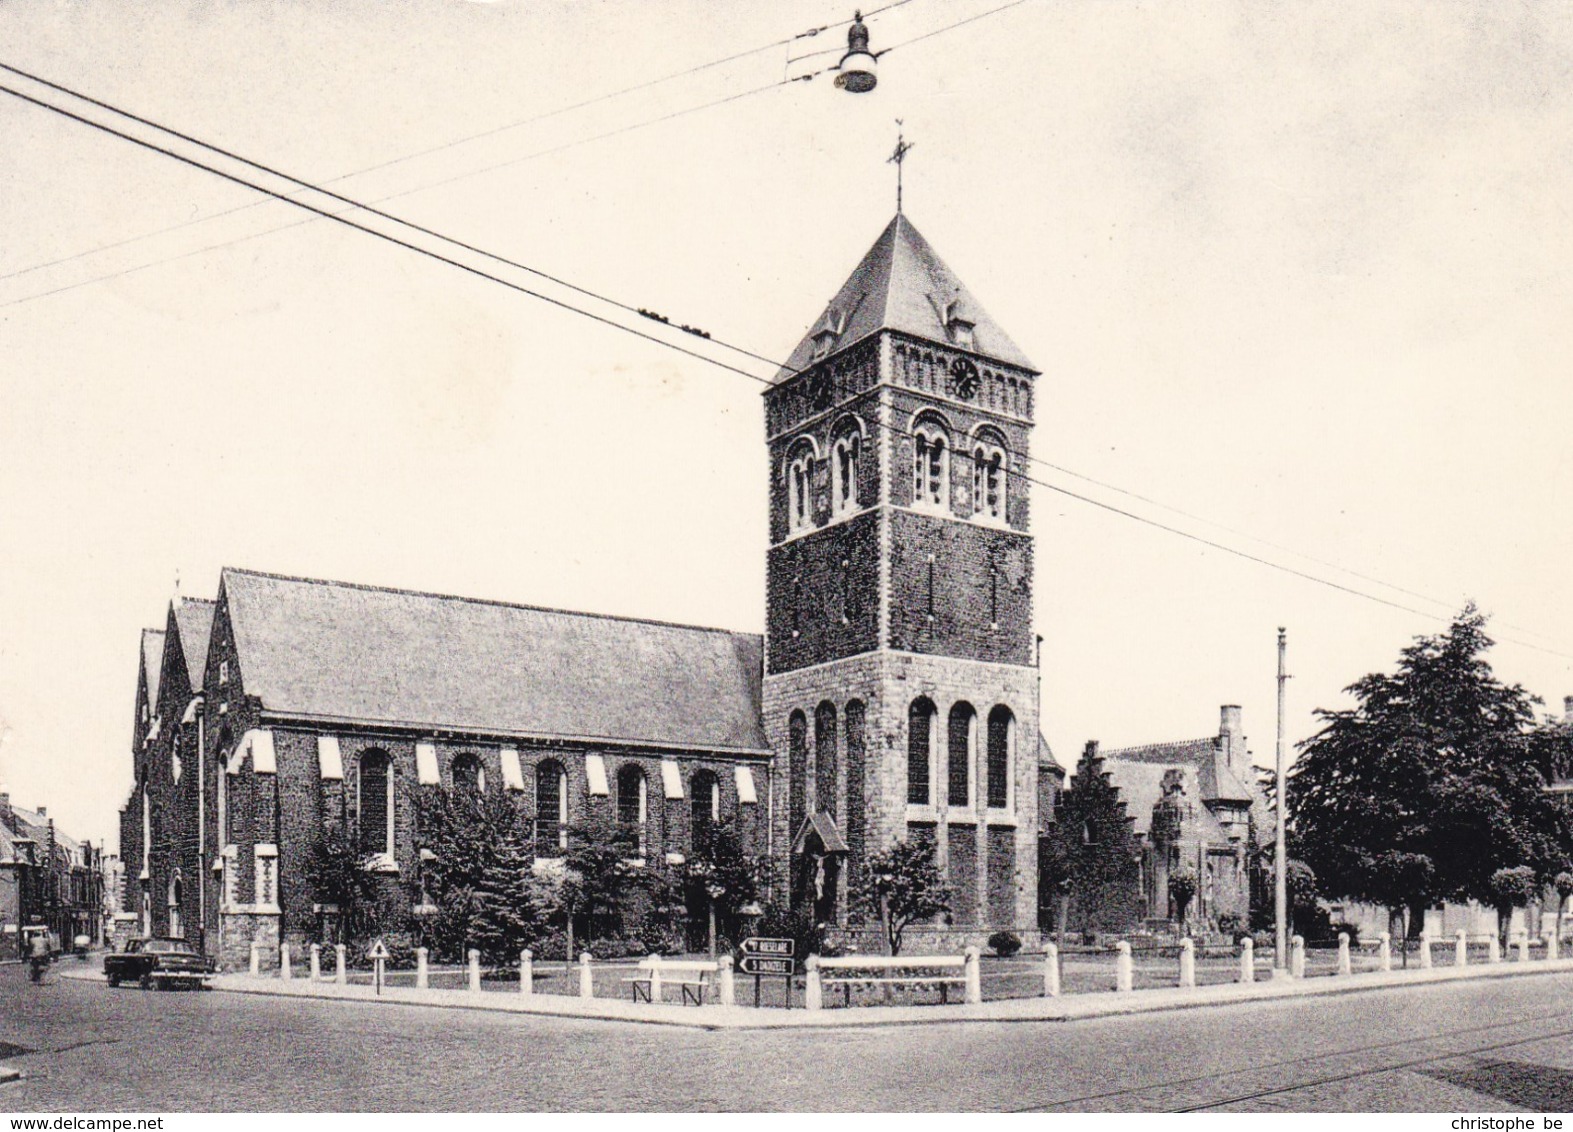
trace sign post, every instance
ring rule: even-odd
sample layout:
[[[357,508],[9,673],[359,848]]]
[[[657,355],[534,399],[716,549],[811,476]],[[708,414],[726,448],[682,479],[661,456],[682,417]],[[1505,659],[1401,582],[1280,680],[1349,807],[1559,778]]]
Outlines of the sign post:
[[[755,976],[755,1006],[760,1006],[760,977],[767,975],[778,975],[784,977],[785,999],[785,1009],[791,1009],[792,977],[795,971],[795,940],[789,939],[758,937],[749,937],[742,942],[743,957],[740,963],[741,971]]]
[[[391,956],[382,939],[378,938],[368,951],[368,958],[372,960],[374,967],[374,975],[375,993],[380,996],[384,979],[385,962]]]

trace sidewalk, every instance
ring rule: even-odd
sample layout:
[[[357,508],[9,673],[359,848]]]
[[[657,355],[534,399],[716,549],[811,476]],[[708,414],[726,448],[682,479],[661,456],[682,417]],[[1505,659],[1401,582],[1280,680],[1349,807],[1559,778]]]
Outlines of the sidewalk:
[[[489,1011],[720,1030],[848,1028],[975,1022],[1058,1022],[1252,1002],[1343,994],[1470,980],[1522,977],[1573,972],[1573,958],[1562,959],[1384,972],[1213,985],[1191,989],[1165,988],[1122,993],[1104,992],[992,1001],[974,1005],[870,1007],[811,1011],[711,1005],[697,1006],[546,994],[519,995],[505,992],[385,987],[379,997],[371,987],[297,978],[290,980],[223,974],[212,979],[212,989],[223,992]],[[62,978],[102,982],[101,972],[89,969],[58,972]]]

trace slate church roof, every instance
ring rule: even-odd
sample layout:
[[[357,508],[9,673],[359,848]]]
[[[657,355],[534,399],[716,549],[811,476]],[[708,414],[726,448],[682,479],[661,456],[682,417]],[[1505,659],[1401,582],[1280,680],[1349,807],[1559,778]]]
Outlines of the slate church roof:
[[[188,672],[189,686],[195,690],[203,687],[207,656],[216,606],[211,599],[183,598],[174,605],[174,615]]]
[[[944,344],[951,339],[943,315],[947,303],[954,303],[954,313],[973,325],[973,352],[1038,373],[1037,369],[982,307],[904,215],[898,212],[773,379],[779,384],[815,361],[815,335],[827,327],[836,332],[833,349],[839,350],[883,329],[894,330]]]
[[[718,630],[227,569],[221,581],[243,687],[270,712],[312,719],[390,723],[432,729],[765,754],[770,750],[761,722],[762,636]]]
[[[155,629],[143,629],[141,636],[142,661],[147,692],[147,701],[150,707],[157,704],[165,639],[165,631]]]

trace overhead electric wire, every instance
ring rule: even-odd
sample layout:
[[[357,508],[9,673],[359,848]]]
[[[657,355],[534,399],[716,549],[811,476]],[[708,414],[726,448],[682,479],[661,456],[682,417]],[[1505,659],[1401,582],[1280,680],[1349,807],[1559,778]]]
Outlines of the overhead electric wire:
[[[683,78],[779,47],[788,46],[797,40],[814,36],[829,29],[850,24],[852,20],[841,20],[819,26],[797,34],[678,71],[483,131],[461,137],[328,178],[321,183],[326,186],[387,168],[488,137],[494,136]],[[1,281],[162,235],[253,208],[265,202],[249,201],[244,204],[190,219],[153,231],[78,252],[0,275]],[[56,89],[67,90],[47,80],[12,66],[0,64],[4,69]],[[914,0],[895,0],[869,12],[865,19],[907,4]],[[572,145],[584,144],[615,135],[610,133],[577,140]],[[534,153],[518,160],[526,160],[560,151],[555,148]],[[833,48],[801,57],[806,58],[844,49]],[[97,105],[106,105],[78,93],[66,91]],[[465,174],[471,176],[491,171],[494,167],[488,167]],[[450,182],[445,181],[410,191],[420,191]],[[668,119],[656,118],[639,125],[651,125]],[[699,109],[721,104],[717,102],[694,108]],[[279,231],[296,225],[288,225],[272,231]],[[51,290],[36,297],[57,293]],[[396,199],[392,195],[379,200]]]
[[[287,194],[207,164],[189,156],[1,84],[0,91],[21,100],[289,204],[526,295],[705,362],[768,387],[774,382],[685,346],[526,287],[420,245],[357,222],[344,215],[306,203]],[[1012,473],[1018,478],[1098,508],[1252,562],[1354,596],[1432,620],[1447,620],[1438,614],[1409,606],[1254,554],[1029,475]],[[1506,642],[1573,660],[1573,655],[1504,636]],[[470,248],[429,229],[419,229],[424,233],[458,246]],[[875,425],[894,434],[900,432],[893,426],[877,421]],[[115,112],[142,123],[147,121],[110,107]],[[512,262],[482,251],[478,253],[515,266]],[[574,288],[607,302],[614,302],[590,292]],[[234,158],[258,168],[266,168],[241,158]],[[1033,460],[1024,454],[1012,451],[1013,456]],[[171,136],[186,137],[169,129]],[[1011,7],[1026,0],[1013,0]]]

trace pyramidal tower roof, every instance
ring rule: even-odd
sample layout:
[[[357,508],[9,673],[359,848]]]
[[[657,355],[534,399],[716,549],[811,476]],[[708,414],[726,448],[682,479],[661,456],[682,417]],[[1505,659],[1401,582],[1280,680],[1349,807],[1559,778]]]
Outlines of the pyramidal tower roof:
[[[777,374],[774,381],[779,384],[811,364],[821,355],[820,340],[831,334],[830,351],[838,350],[881,330],[893,330],[940,343],[955,343],[953,328],[958,322],[971,326],[971,352],[1029,370],[1039,372],[1001,328],[992,319],[904,214],[897,213]]]

